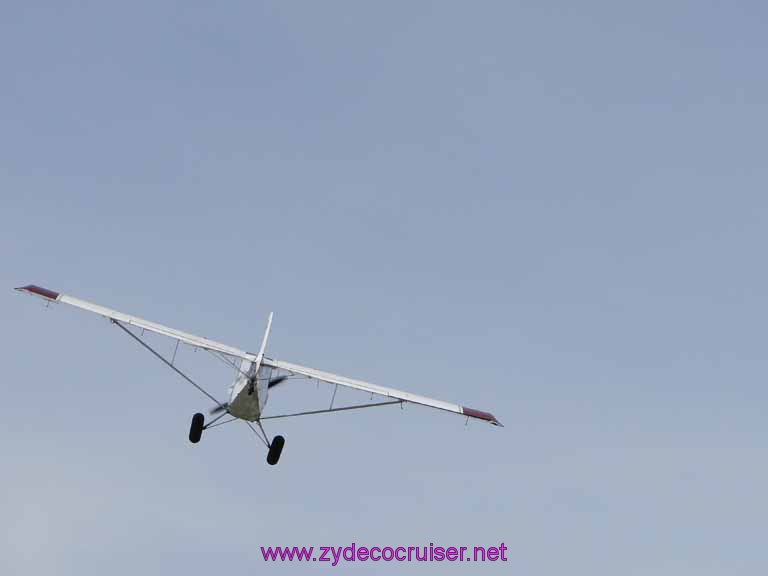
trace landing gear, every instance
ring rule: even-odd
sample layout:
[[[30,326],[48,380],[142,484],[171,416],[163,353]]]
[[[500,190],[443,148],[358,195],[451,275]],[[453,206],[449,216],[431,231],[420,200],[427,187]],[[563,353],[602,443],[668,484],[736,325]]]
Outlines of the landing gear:
[[[204,422],[205,418],[202,413],[197,413],[193,415],[193,416],[190,428],[189,437],[190,443],[197,443],[200,441],[201,437],[204,427]]]
[[[273,439],[268,452],[267,456],[267,460],[268,464],[273,465],[277,464],[279,460],[285,441],[284,436],[277,435]]]

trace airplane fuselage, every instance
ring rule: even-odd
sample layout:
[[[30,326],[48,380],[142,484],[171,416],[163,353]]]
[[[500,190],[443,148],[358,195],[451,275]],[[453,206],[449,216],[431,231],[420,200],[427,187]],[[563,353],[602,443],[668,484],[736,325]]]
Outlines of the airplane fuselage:
[[[229,402],[229,413],[233,416],[249,421],[255,421],[259,419],[268,398],[268,385],[272,369],[258,364],[245,361],[241,362],[240,371],[231,388]]]

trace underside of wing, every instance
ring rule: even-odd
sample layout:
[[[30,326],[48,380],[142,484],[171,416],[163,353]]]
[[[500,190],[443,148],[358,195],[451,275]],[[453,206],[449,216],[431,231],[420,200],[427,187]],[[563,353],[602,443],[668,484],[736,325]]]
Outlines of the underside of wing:
[[[46,301],[67,304],[99,315],[125,326],[133,326],[180,341],[192,346],[209,350],[236,358],[258,363],[263,351],[256,355],[225,344],[178,330],[134,316],[34,285],[26,285],[15,290],[42,298]],[[484,421],[497,426],[502,425],[492,414],[460,405],[374,384],[295,364],[263,357],[260,365],[271,367],[292,374],[322,381],[402,401],[427,406]]]
[[[203,337],[197,336],[137,317],[114,310],[73,297],[33,285],[28,285],[15,289],[18,291],[40,297],[48,301],[66,304],[97,314],[114,321],[127,325],[136,327],[181,341],[192,346],[210,350],[234,357],[254,361],[256,356],[236,348]]]
[[[354,379],[310,368],[287,362],[272,359],[264,357],[262,361],[263,365],[282,370],[291,374],[303,376],[325,382],[363,391],[382,396],[422,405],[463,415],[470,418],[482,420],[494,425],[501,426],[500,422],[490,413],[443,401],[430,398],[407,392],[385,387]]]

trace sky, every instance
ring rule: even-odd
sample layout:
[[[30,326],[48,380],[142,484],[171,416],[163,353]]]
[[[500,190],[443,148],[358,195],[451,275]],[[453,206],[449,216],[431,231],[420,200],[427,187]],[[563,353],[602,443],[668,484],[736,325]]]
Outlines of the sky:
[[[768,80],[764,63],[768,11],[763,2],[586,2],[129,2],[6,2],[0,22],[0,296],[2,383],[0,506],[0,573],[15,574],[319,573],[520,574],[765,574],[768,566],[764,535],[768,526],[766,298]],[[105,320],[62,305],[46,307],[11,289],[30,282],[243,348],[257,350],[269,311],[275,313],[269,356],[493,412],[504,429],[412,405],[270,422],[266,431],[287,438],[280,464],[267,466],[263,446],[239,423],[208,431],[197,446],[186,441],[191,415],[211,403]],[[508,546],[507,563],[265,563],[260,546],[349,546]],[[274,389],[267,411],[325,408],[331,388],[298,381]],[[178,363],[222,398],[233,374],[209,355],[181,347]],[[369,402],[367,394],[339,391],[336,403]],[[150,336],[149,342],[169,354],[174,344]]]

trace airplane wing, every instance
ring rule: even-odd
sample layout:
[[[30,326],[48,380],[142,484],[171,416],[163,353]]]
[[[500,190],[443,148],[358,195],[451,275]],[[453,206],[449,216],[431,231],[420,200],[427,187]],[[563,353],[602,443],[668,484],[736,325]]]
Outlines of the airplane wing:
[[[257,361],[258,356],[212,340],[187,333],[76,298],[34,285],[26,285],[15,290],[39,297],[47,301],[67,304],[102,316],[125,325],[135,326],[194,346],[253,362]],[[482,420],[501,427],[500,422],[490,413],[455,404],[373,384],[294,364],[263,357],[262,364],[294,374],[383,396],[447,411],[475,419]]]
[[[380,386],[359,380],[353,379],[287,362],[272,359],[265,357],[262,360],[262,364],[294,374],[308,377],[329,383],[343,386],[383,396],[447,411],[472,418],[485,421],[497,426],[503,425],[490,413],[443,401],[429,398],[407,392]]]
[[[206,338],[193,335],[130,315],[34,285],[28,285],[15,289],[18,291],[40,297],[48,301],[67,304],[102,316],[126,325],[136,326],[145,330],[175,339],[193,346],[221,353],[230,356],[244,359],[254,362],[257,356],[238,349]]]

